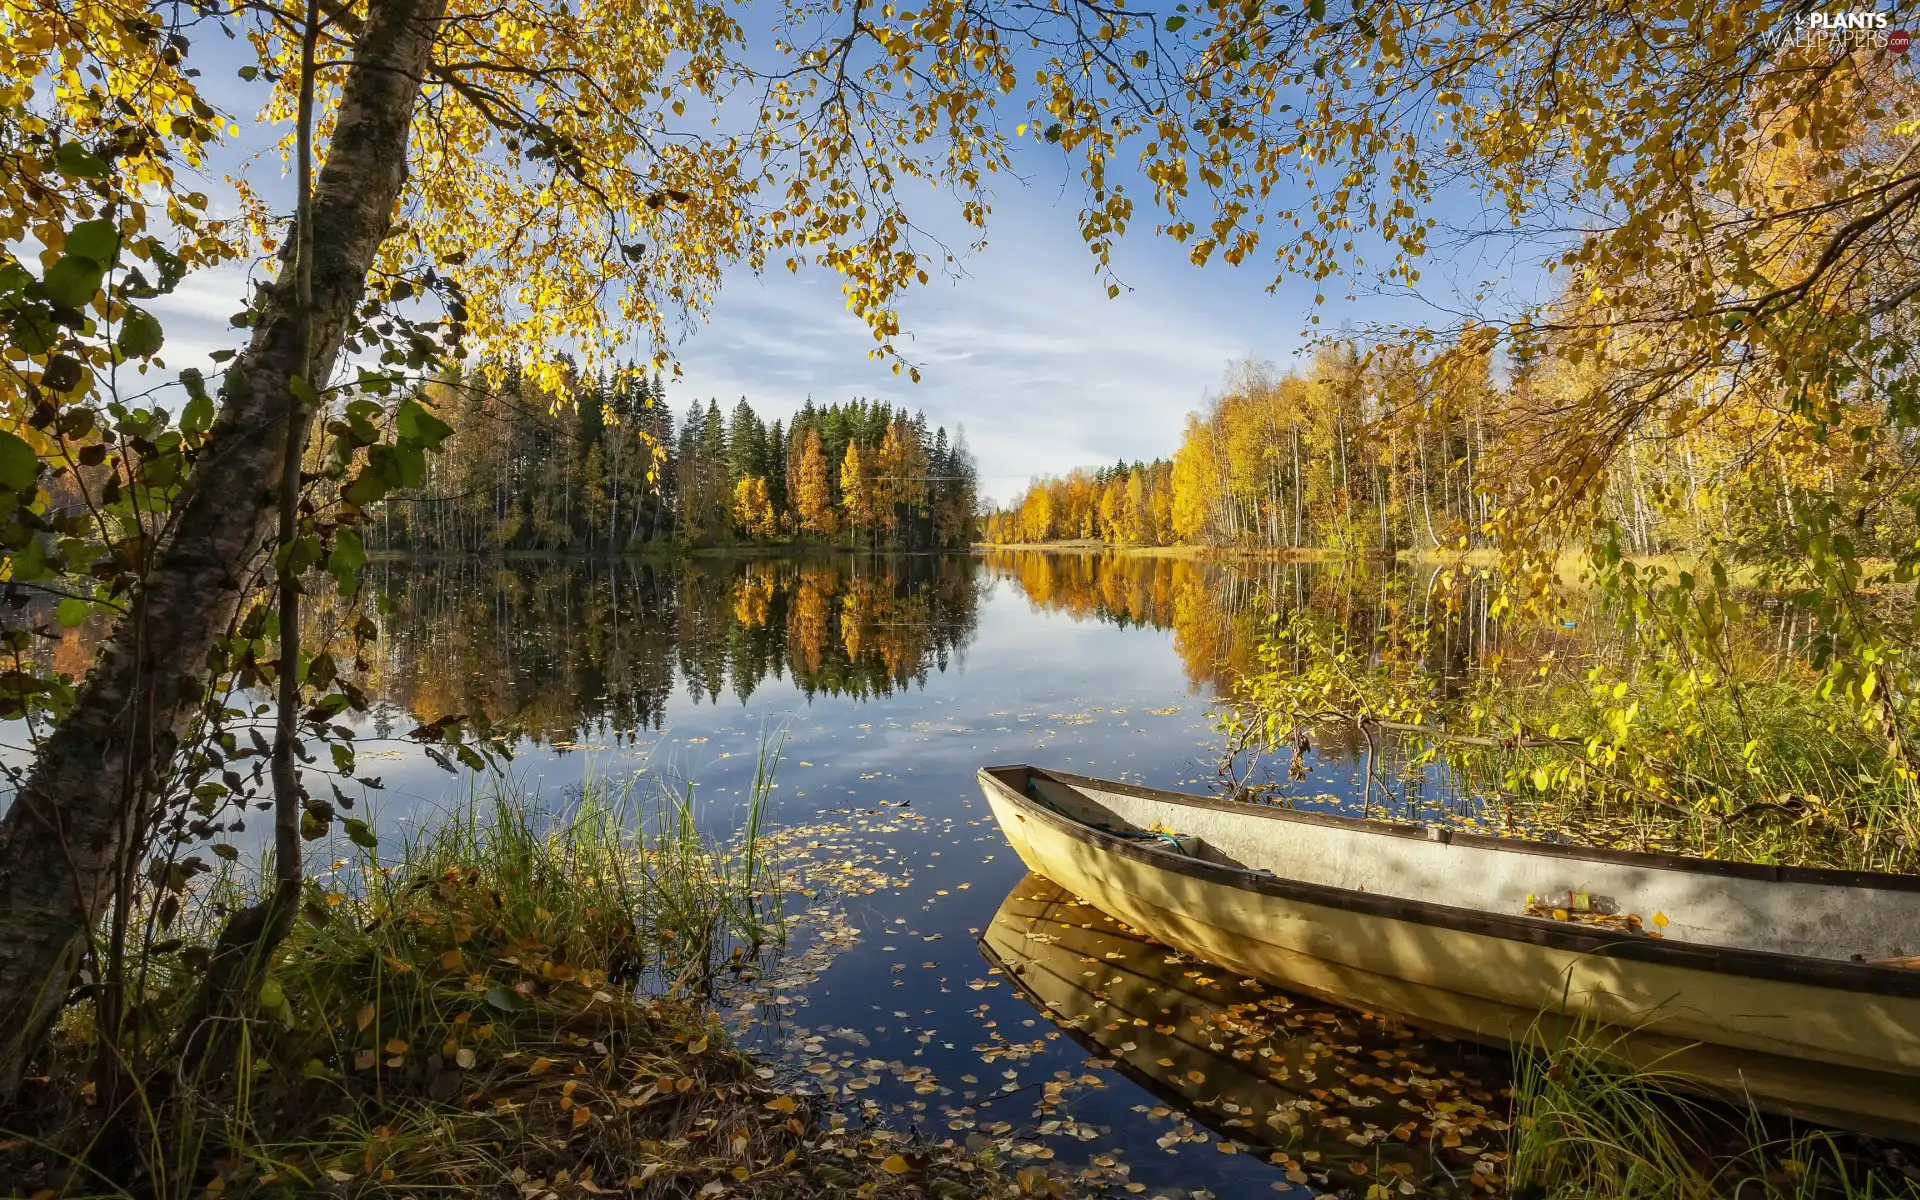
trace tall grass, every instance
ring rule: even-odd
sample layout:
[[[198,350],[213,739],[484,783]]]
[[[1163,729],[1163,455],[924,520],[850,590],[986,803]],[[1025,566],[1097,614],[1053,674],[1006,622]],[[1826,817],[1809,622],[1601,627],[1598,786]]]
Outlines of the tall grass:
[[[781,751],[779,741],[761,744],[746,807],[733,841],[720,849],[703,836],[695,787],[690,781],[659,781],[653,789],[597,790],[590,776],[572,820],[634,831],[634,858],[639,867],[633,908],[647,925],[646,935],[664,949],[657,961],[667,969],[689,970],[698,979],[720,959],[736,961],[785,936],[781,907],[784,890],[776,867],[762,853],[761,837]]]
[[[617,1136],[598,1141],[600,1178],[707,1172],[710,1146],[672,1153],[661,1148],[695,1119],[688,1105],[640,1113],[634,1079],[728,1079],[725,1111],[739,1109],[754,1081],[747,1061],[726,1051],[689,985],[784,937],[779,870],[759,850],[778,749],[764,749],[741,826],[707,833],[691,786],[590,775],[559,809],[504,781],[469,796],[460,810],[309,880],[302,919],[279,949],[266,982],[238,1025],[238,1062],[208,1078],[166,1077],[101,1113],[77,1072],[48,1088],[67,1108],[44,1113],[41,1125],[0,1137],[0,1177],[22,1164],[55,1196],[201,1196],[208,1192],[298,1194],[318,1188],[368,1195],[489,1187],[560,1162],[578,1179],[583,1150],[560,1154],[535,1112],[566,1133],[583,1103]],[[184,1012],[221,913],[253,900],[251,876],[233,870],[217,877],[142,971],[160,1034]],[[63,1026],[63,1062],[88,1062],[93,1032],[83,1003]]]
[[[1630,1066],[1622,1041],[1632,1033],[1582,1022],[1546,1033],[1537,1025],[1534,1039],[1515,1050],[1508,1190],[1516,1197],[1545,1200],[1920,1200],[1920,1186],[1875,1169],[1853,1146],[1826,1132],[1799,1130],[1754,1112],[1687,1094],[1685,1077],[1658,1062]]]

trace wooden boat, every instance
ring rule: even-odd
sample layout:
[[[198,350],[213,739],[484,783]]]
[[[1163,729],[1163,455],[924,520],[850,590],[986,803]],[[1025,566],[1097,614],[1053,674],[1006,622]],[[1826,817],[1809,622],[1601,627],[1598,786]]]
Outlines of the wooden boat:
[[[982,769],[979,783],[1001,827],[1027,867],[1179,950],[1275,985],[1358,1007],[1400,1014],[1419,1024],[1491,1044],[1553,1040],[1575,1027],[1610,1026],[1626,1035],[1604,1039],[1616,1055],[1683,1077],[1690,1086],[1788,1116],[1920,1141],[1920,971],[1890,963],[1920,951],[1920,877],[1755,865],[1527,842],[1422,826],[1231,803],[1019,765]],[[1541,917],[1542,899],[1563,909]]]
[[[979,939],[982,955],[1074,1041],[1154,1096],[1182,1118],[1264,1161],[1274,1154],[1314,1182],[1359,1194],[1379,1178],[1401,1178],[1426,1191],[1467,1175],[1505,1125],[1505,1059],[1459,1041],[1417,1037],[1399,1020],[1288,994],[1177,952],[1079,903],[1065,888],[1043,877],[1028,874],[1007,895]]]

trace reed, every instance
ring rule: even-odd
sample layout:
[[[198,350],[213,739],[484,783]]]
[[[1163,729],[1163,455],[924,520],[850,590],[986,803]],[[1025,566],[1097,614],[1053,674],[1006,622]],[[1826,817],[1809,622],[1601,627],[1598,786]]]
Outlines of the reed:
[[[588,776],[555,807],[506,782],[471,791],[457,811],[378,848],[362,848],[310,882],[304,913],[237,1029],[235,1059],[203,1077],[149,1076],[126,1097],[95,1097],[78,1070],[48,1082],[37,1118],[0,1135],[0,1176],[24,1195],[166,1198],[303,1196],[570,1195],[800,1197],[837,1189],[866,1195],[1001,1196],[1016,1186],[962,1150],[922,1147],[882,1130],[852,1129],[823,1100],[780,1088],[774,1071],[731,1047],[702,1000],[702,980],[777,948],[784,937],[779,866],[763,853],[761,836],[779,753],[764,747],[751,794],[736,823],[702,810],[691,787],[651,777]],[[161,1030],[179,1012],[223,907],[251,899],[252,875],[231,870],[202,892],[198,913],[183,917],[181,944],[160,946],[143,967]],[[85,1005],[63,1031],[66,1063],[88,1061]]]
[[[1695,1098],[1684,1090],[1684,1078],[1660,1061],[1632,1063],[1623,1046],[1628,1033],[1582,1022],[1567,1026],[1536,1026],[1533,1040],[1514,1054],[1507,1191],[1515,1197],[1548,1200],[1917,1200],[1920,1185],[1870,1159],[1863,1140],[1804,1128],[1735,1105]]]

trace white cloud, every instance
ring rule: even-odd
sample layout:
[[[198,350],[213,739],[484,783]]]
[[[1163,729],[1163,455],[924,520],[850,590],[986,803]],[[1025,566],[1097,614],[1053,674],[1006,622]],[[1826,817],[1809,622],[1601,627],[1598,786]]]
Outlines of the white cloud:
[[[685,378],[673,391],[677,406],[713,395],[725,407],[744,393],[765,418],[787,415],[810,394],[821,403],[862,395],[925,410],[935,424],[965,424],[989,496],[1008,499],[1034,474],[1172,453],[1187,412],[1199,406],[1231,361],[1252,353],[1283,360],[1300,346],[1305,305],[1291,293],[1268,295],[1255,272],[1190,267],[1181,248],[1142,235],[1122,260],[1123,278],[1133,289],[1110,301],[1075,230],[1072,212],[1019,193],[999,201],[988,248],[965,262],[966,276],[916,290],[902,309],[904,356],[923,370],[918,386],[864,356],[873,338],[843,304],[836,279],[823,272],[732,279],[716,301],[712,320],[678,347]]]

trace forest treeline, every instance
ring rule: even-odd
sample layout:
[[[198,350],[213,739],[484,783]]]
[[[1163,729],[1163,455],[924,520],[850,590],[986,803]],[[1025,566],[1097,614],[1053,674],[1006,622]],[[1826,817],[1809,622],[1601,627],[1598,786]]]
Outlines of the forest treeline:
[[[1377,348],[1364,356],[1352,343],[1326,347],[1296,371],[1251,359],[1234,366],[1220,392],[1189,418],[1172,458],[1075,471],[1037,479],[1008,505],[992,507],[981,518],[984,540],[1001,545],[1091,538],[1117,545],[1174,545],[1382,552],[1477,548],[1491,543],[1488,524],[1501,502],[1497,457],[1523,455],[1528,430],[1584,385],[1565,368],[1521,356],[1499,361],[1469,341],[1425,356],[1403,346]],[[1623,438],[1621,466],[1606,477],[1595,516],[1619,529],[1622,550],[1638,554],[1682,552],[1718,545],[1757,548],[1778,540],[1794,520],[1787,489],[1766,484],[1799,482],[1789,447],[1768,439],[1759,413],[1744,421],[1736,414],[1671,435],[1665,430],[1636,430]],[[1885,522],[1898,516],[1868,505],[1854,536],[1878,542],[1898,533]],[[1856,489],[1889,467],[1864,453],[1852,468]],[[1846,489],[1845,467],[1830,482]]]
[[[965,545],[972,539],[978,472],[961,432],[929,427],[924,415],[861,399],[819,407],[809,399],[790,421],[764,421],[744,397],[724,414],[716,400],[694,404],[676,419],[659,376],[605,374],[575,381],[566,405],[544,391],[526,374],[509,368],[495,387],[478,372],[429,384],[424,400],[450,428],[443,453],[428,457],[419,486],[397,491],[374,510],[369,547],[402,552],[477,553],[511,550],[609,554],[660,544],[709,545],[749,542],[805,542],[886,549],[927,549]]]
[[[1438,406],[1424,419],[1387,430],[1382,419],[1412,388],[1364,361],[1352,344],[1324,348],[1302,371],[1278,372],[1271,364],[1250,359],[1233,368],[1221,392],[1188,418],[1181,442],[1171,458],[1037,479],[1009,505],[985,514],[985,539],[1000,544],[1093,538],[1120,545],[1194,544],[1268,548],[1311,548],[1353,551],[1430,547],[1470,540],[1486,512],[1487,496],[1476,482],[1483,432],[1484,397],[1458,397],[1465,402]],[[1479,388],[1492,387],[1483,372]]]

